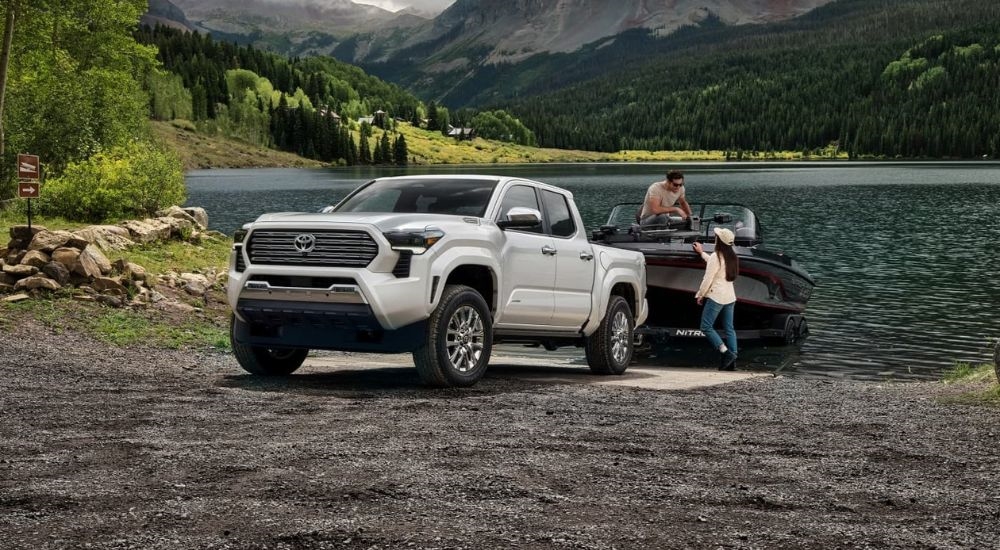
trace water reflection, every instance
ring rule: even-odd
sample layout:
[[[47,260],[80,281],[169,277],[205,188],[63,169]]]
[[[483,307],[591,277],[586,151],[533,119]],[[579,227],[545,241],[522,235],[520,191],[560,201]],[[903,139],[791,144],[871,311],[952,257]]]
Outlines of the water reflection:
[[[819,283],[807,310],[812,335],[795,346],[774,348],[756,344],[744,344],[740,363],[753,368],[812,376],[835,376],[861,379],[932,378],[959,362],[976,363],[988,361],[990,340],[1000,335],[995,315],[1000,298],[1000,284],[993,265],[1000,256],[1000,167],[993,165],[886,165],[784,166],[702,164],[685,166],[688,199],[698,202],[738,202],[753,208],[762,220],[767,248],[785,251],[800,261]],[[572,190],[588,228],[599,226],[614,203],[640,201],[648,184],[664,177],[666,165],[529,165],[517,166],[461,167],[378,170],[369,168],[326,170],[200,170],[188,174],[189,203],[207,208],[213,228],[229,232],[262,213],[280,211],[313,211],[335,202],[365,180],[380,175],[444,172],[508,173],[537,179]],[[648,360],[713,367],[715,359],[702,341],[681,343]]]

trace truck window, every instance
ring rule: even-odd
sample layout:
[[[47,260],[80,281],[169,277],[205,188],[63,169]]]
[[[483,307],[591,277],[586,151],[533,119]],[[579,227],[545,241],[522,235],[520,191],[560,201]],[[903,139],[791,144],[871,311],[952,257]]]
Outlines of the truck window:
[[[516,207],[525,207],[534,209],[541,212],[535,192],[534,188],[528,186],[516,185],[508,189],[501,204],[500,212],[498,216],[498,220],[503,219],[511,208]],[[536,233],[542,233],[543,223],[538,226],[530,228],[519,228],[518,231],[522,231]]]
[[[550,233],[555,236],[562,237],[568,237],[573,236],[576,232],[576,227],[566,200],[565,196],[560,194],[545,190],[540,190],[545,208],[545,217],[550,221]]]

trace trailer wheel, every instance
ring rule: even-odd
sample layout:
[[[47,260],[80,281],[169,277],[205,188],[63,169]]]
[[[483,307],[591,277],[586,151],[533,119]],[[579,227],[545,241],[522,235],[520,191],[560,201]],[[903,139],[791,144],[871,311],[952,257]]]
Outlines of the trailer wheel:
[[[809,329],[808,324],[806,318],[803,317],[796,327],[797,340],[803,338],[809,335]]]
[[[634,348],[633,328],[633,319],[630,307],[623,297],[615,295],[611,298],[606,315],[595,332],[587,338],[585,347],[587,362],[592,372],[603,374],[623,374],[631,360]]]
[[[798,336],[798,329],[795,316],[789,315],[784,325],[783,340],[784,345],[793,345]]]
[[[485,373],[490,357],[493,338],[490,309],[479,293],[470,287],[462,285],[449,285],[444,288],[440,302],[429,318],[427,339],[423,345],[411,354],[421,379],[426,385],[443,387],[454,386],[470,386],[476,383]]]

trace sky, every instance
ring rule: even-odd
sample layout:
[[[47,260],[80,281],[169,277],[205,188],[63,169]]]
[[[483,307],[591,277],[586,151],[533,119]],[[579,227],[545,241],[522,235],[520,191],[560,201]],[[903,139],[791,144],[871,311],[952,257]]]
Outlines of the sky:
[[[440,12],[454,2],[454,0],[352,0],[356,3],[362,3],[376,6],[394,12],[404,8],[412,6],[424,11]]]

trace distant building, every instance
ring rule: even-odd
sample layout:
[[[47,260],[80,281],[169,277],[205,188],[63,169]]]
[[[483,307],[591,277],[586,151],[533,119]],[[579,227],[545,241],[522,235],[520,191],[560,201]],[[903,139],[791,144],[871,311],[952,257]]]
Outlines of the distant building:
[[[319,114],[323,117],[328,117],[332,118],[338,125],[341,121],[341,117],[334,111],[330,110],[326,107],[321,107],[319,110]]]
[[[454,138],[458,140],[471,140],[476,137],[474,128],[458,127],[454,127],[449,124],[449,129],[447,135]]]

